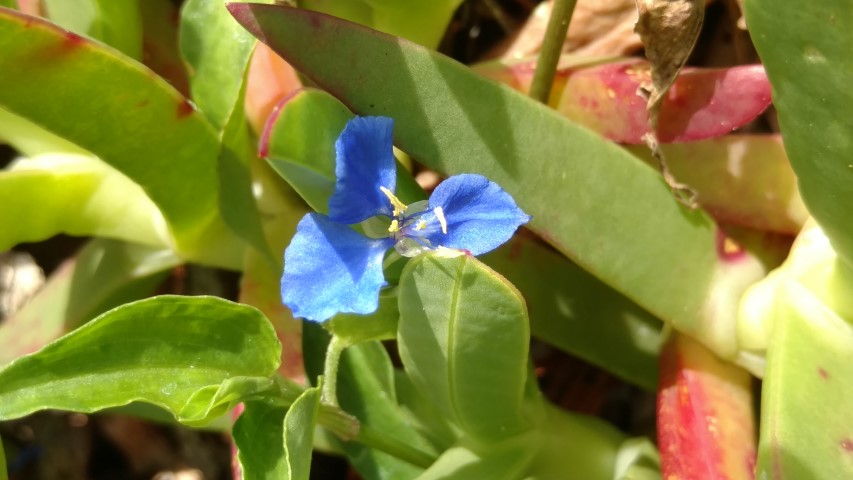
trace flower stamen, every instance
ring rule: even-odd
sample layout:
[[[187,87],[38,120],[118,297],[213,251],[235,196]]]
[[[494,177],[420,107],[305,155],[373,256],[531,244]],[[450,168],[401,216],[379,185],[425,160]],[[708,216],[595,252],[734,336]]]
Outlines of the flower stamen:
[[[393,214],[396,217],[400,216],[403,212],[404,214],[409,207],[402,202],[388,189],[380,185],[380,190],[387,196],[392,206],[394,207]]]
[[[394,219],[391,223],[388,229],[389,234],[390,233],[395,233],[400,231],[400,228],[398,220]]]
[[[447,230],[448,230],[446,218],[445,218],[442,207],[436,207],[433,211],[439,221],[441,228],[443,234],[447,234]]]

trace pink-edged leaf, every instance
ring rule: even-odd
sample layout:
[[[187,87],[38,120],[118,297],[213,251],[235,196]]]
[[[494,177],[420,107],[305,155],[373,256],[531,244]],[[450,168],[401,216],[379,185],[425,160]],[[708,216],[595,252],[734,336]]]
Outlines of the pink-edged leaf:
[[[720,222],[766,231],[796,236],[809,216],[798,191],[796,178],[784,149],[781,135],[733,135],[696,142],[664,145],[662,149],[671,172],[676,180],[687,185],[697,193],[697,202]],[[638,145],[627,148],[651,164],[656,164],[647,147]]]
[[[661,109],[657,133],[661,143],[686,142],[722,136],[752,121],[771,104],[771,89],[763,68],[759,64],[721,69],[685,69],[666,94]],[[601,133],[606,137],[618,142],[639,144],[648,130],[648,117],[645,100],[637,95],[638,86],[649,82],[649,68],[647,62],[626,62],[601,66],[580,71],[570,77],[557,108],[568,117]]]
[[[730,480],[753,480],[756,454],[755,439],[755,423],[752,407],[751,378],[746,371],[720,360],[704,347],[686,336],[674,334],[661,353],[661,380],[658,396],[658,441],[660,450],[663,478]]]
[[[661,143],[687,142],[722,136],[750,122],[765,110],[771,103],[771,89],[762,65],[749,65],[722,69],[707,69],[685,68],[664,98],[658,125],[658,136]],[[558,72],[553,93],[549,103],[567,117],[600,133],[607,138],[621,143],[643,144],[642,136],[649,132],[646,101],[636,93],[640,84],[650,84],[649,63],[644,61],[625,61],[579,69],[580,62],[563,65]],[[528,91],[533,72],[532,64],[522,62],[501,67],[494,64],[477,68],[478,72],[523,92]]]

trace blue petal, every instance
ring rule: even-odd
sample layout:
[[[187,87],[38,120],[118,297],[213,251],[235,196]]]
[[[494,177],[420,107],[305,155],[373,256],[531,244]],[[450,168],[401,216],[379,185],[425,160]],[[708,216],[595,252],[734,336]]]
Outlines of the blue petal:
[[[448,178],[437,187],[429,200],[429,211],[422,217],[427,224],[421,232],[407,231],[406,234],[426,238],[433,247],[442,246],[450,248],[469,250],[475,256],[491,251],[510,239],[518,227],[528,222],[531,218],[519,208],[512,197],[500,187],[483,176],[472,174],[463,174]],[[447,228],[446,234],[442,231],[441,223],[434,210],[441,207]]]
[[[323,215],[313,213],[305,216],[298,225],[296,234],[285,252],[284,274],[281,281],[282,302],[290,308],[295,316],[314,321],[324,321],[341,312],[365,314],[374,312],[378,307],[379,290],[385,284],[382,266],[384,253],[394,242],[390,239],[371,240],[345,225],[333,222]]]
[[[390,215],[392,211],[389,200],[379,187],[384,187],[394,193],[396,185],[396,165],[393,154],[392,145],[393,120],[386,117],[356,117],[348,122],[336,143],[336,184],[334,193],[329,200],[329,217],[334,221],[345,224],[354,224],[376,215]]]

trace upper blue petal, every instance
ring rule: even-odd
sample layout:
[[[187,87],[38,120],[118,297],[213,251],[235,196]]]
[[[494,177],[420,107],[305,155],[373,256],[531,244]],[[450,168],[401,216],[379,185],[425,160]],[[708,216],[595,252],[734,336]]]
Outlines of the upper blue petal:
[[[422,217],[426,223],[425,228],[419,232],[412,230],[405,232],[407,235],[425,237],[433,247],[442,246],[449,248],[469,250],[475,256],[491,251],[510,239],[518,227],[528,222],[531,218],[519,208],[512,197],[495,183],[480,175],[470,174],[463,174],[451,177],[439,184],[429,199],[429,211]],[[440,220],[434,212],[440,206],[446,219],[447,233],[442,232]]]
[[[392,211],[389,200],[379,187],[384,187],[394,193],[396,185],[396,165],[393,154],[392,141],[393,120],[386,117],[356,117],[348,122],[336,143],[336,184],[334,193],[329,200],[329,217],[336,222],[347,224],[354,224],[380,214],[390,215]]]
[[[369,239],[345,225],[339,224],[320,214],[313,213],[305,216],[298,225],[296,234],[285,252],[284,274],[281,281],[282,302],[290,308],[295,316],[314,321],[324,321],[341,312],[364,314],[373,313],[378,307],[379,290],[385,283],[382,266],[384,254],[394,243],[391,239]]]

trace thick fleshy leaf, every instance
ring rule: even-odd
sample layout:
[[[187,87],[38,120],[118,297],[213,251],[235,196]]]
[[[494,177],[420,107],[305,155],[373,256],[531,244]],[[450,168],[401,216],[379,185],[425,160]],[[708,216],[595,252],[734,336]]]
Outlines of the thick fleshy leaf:
[[[142,22],[140,10],[140,0],[43,0],[47,16],[52,21],[72,31],[101,41],[119,50],[126,55],[138,60],[142,58]]]
[[[850,206],[853,202],[853,144],[850,140],[853,129],[853,98],[850,94],[850,80],[853,76],[853,61],[846,46],[852,37],[849,25],[853,24],[853,1],[813,2],[750,0],[745,3],[745,14],[751,35],[774,89],[774,104],[777,109],[779,124],[793,168],[797,175],[800,192],[810,212],[825,231],[839,254],[849,265],[853,265],[853,224],[850,220]]]
[[[530,216],[525,214],[516,204],[512,197],[497,185],[481,175],[469,174],[452,176],[439,184],[429,199],[430,212],[420,217],[426,221],[426,227],[422,233],[412,231],[411,236],[423,235],[429,239],[431,245],[466,250],[475,256],[489,252],[509,240],[518,228],[530,220]],[[443,212],[440,219],[435,210],[439,208]]]
[[[696,341],[677,333],[670,338],[661,355],[661,381],[657,402],[657,427],[663,478],[722,478],[734,480],[750,480],[754,479],[755,455],[755,421],[752,409],[753,404],[751,378],[745,370],[722,361]]]
[[[853,433],[849,419],[853,417],[853,369],[849,360],[853,355],[853,331],[849,309],[844,318],[819,300],[817,296],[796,282],[786,282],[780,292],[768,358],[767,374],[763,382],[758,466],[756,478],[781,479],[830,479],[853,478]],[[837,291],[846,296],[849,288]]]
[[[345,224],[355,224],[377,215],[391,215],[391,201],[379,188],[383,187],[393,193],[396,189],[396,166],[392,148],[393,120],[386,117],[356,117],[348,122],[335,145],[336,153],[336,181],[335,190],[329,201],[329,217],[334,221]]]
[[[205,387],[217,386],[227,379],[242,376],[268,377],[276,371],[280,356],[280,346],[268,321],[255,309],[212,297],[185,297],[163,296],[124,305],[112,310],[33,354],[16,360],[0,372],[0,419],[18,418],[38,410],[51,408],[83,412],[90,412],[139,400],[158,405],[177,415],[194,394]]]
[[[331,2],[320,0],[299,0],[297,3],[300,7],[318,11],[363,24],[384,32],[400,36],[430,48],[437,48],[457,7],[461,4],[462,0],[434,0],[427,2],[416,0],[342,0]]]
[[[369,239],[347,226],[334,222],[321,214],[307,214],[298,225],[296,234],[285,252],[285,268],[281,283],[283,303],[292,309],[294,316],[314,321],[325,321],[337,313],[372,313],[378,308],[379,290],[385,283],[382,270],[384,253],[394,242],[390,239]]]
[[[697,202],[722,223],[742,226],[759,230],[795,235],[801,230],[809,215],[797,189],[797,181],[786,155],[780,135],[741,135],[733,134],[716,139],[698,142],[662,145],[661,149],[664,154],[670,171],[676,180],[687,185],[697,193]],[[645,146],[635,146],[628,149],[651,164],[657,164]]]
[[[531,428],[539,412],[538,404],[528,405],[524,395],[528,374],[529,325],[524,301],[516,290],[501,277],[470,255],[443,258],[429,253],[410,260],[400,281],[398,340],[400,355],[407,373],[423,395],[429,395],[444,414],[455,421],[463,431],[474,437],[492,442],[512,436]]]
[[[152,293],[164,279],[170,269],[180,264],[180,260],[171,251],[104,239],[95,239],[90,242],[73,258],[65,262],[53,272],[44,286],[18,312],[5,319],[0,329],[0,364],[5,364],[20,356],[31,353],[107,311],[120,305],[143,298]]]
[[[696,323],[695,311],[704,311],[708,285],[716,274],[715,229],[705,213],[685,209],[676,201],[658,173],[596,134],[575,125],[544,106],[477,75],[452,60],[412,44],[332,18],[293,8],[234,3],[228,7],[241,23],[274,48],[303,73],[362,115],[387,115],[396,119],[394,135],[398,146],[419,161],[446,174],[479,173],[502,186],[533,219],[528,226],[569,257],[661,319]]]
[[[237,459],[243,474],[243,478],[247,480],[280,480],[288,478],[287,460],[283,443],[284,427],[284,420],[287,410],[284,406],[274,405],[259,401],[245,402],[245,408],[234,424],[232,432],[232,437],[238,451]]]
[[[517,235],[506,245],[482,257],[482,261],[506,277],[522,294],[528,307],[532,335],[565,351],[597,365],[631,383],[653,392],[657,387],[658,379],[657,357],[661,342],[660,334],[662,322],[561,255],[527,235]]]
[[[162,212],[176,239],[177,249],[182,255],[208,263],[238,268],[242,245],[226,228],[218,214],[216,161],[218,144],[214,130],[184,97],[146,68],[110,48],[61,29],[46,21],[4,9],[0,14],[0,71],[7,72],[0,77],[0,106],[91,152],[141,186]]]
[[[760,64],[719,69],[684,68],[662,101],[661,112],[658,122],[659,140],[664,143],[688,142],[721,136],[752,121],[770,105],[771,100],[769,80]],[[582,64],[580,59],[573,58],[557,68],[557,87],[549,104],[570,119],[593,130],[614,141],[632,144],[643,144],[642,137],[649,132],[646,102],[636,93],[639,86],[650,81],[648,62],[635,60],[591,66]],[[524,93],[528,92],[536,61],[511,64],[486,64],[475,67],[475,71],[506,84]]]
[[[0,172],[0,203],[17,207],[0,209],[0,223],[15,227],[3,229],[0,235],[0,252],[20,243],[41,241],[61,233],[83,236],[100,236],[121,239],[153,246],[167,246],[170,242],[169,234],[162,229],[163,217],[161,213],[139,186],[117,171],[97,159],[87,155],[54,153],[40,155],[31,159],[21,159],[9,170]]]
[[[657,126],[658,139],[662,143],[687,142],[721,136],[753,120],[771,104],[770,85],[760,64],[722,69],[685,69],[663,97]],[[649,132],[648,115],[645,100],[636,93],[639,87],[651,81],[648,62],[629,62],[599,66],[582,70],[572,75],[569,79],[557,109],[575,122],[593,129],[612,140],[623,143],[643,143],[643,136]]]

